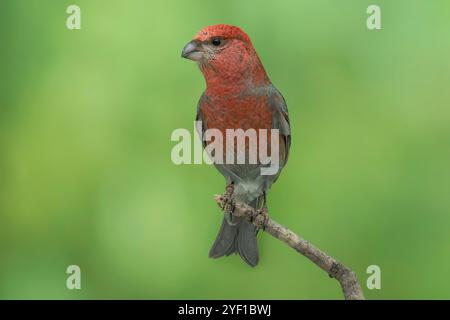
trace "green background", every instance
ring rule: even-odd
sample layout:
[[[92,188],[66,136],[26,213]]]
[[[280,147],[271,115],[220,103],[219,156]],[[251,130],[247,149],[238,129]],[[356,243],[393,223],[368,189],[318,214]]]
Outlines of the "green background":
[[[0,3],[0,299],[37,298],[86,299],[97,298],[202,299],[207,298],[342,299],[338,283],[287,246],[263,233],[259,235],[261,261],[253,270],[236,256],[215,260],[206,257],[222,218],[211,196],[224,190],[224,180],[211,165],[174,165],[170,160],[172,130],[179,128],[192,129],[198,100],[205,83],[195,63],[180,58],[181,48],[204,26],[219,23],[239,25],[249,34],[272,80],[288,101],[293,134],[290,162],[268,196],[272,218],[287,226],[356,271],[368,299],[450,298],[450,24],[450,2],[445,0],[423,1],[310,0],[306,1],[146,1],[93,1],[7,0]],[[382,31],[369,31],[366,27],[367,5],[377,3],[382,9]],[[66,290],[66,267],[72,264],[81,266],[83,290]],[[81,7],[82,30],[66,30],[66,6],[76,3]],[[382,290],[366,289],[366,267],[379,264],[382,274]]]

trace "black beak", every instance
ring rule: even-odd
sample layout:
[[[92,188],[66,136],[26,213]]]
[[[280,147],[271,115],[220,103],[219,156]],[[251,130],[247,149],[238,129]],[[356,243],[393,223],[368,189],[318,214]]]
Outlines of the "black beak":
[[[182,51],[181,56],[183,58],[184,58],[196,61],[202,59],[203,55],[203,51],[201,46],[201,42],[197,40],[193,40],[188,43],[185,46]]]

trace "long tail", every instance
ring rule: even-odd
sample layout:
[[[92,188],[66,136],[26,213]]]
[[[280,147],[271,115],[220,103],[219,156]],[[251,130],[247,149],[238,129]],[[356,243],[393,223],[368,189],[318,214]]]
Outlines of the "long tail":
[[[237,252],[243,260],[248,264],[253,267],[257,265],[259,260],[259,256],[257,244],[257,228],[251,223],[244,218],[240,217],[235,217],[233,218],[235,225],[230,225],[224,217],[222,224],[215,241],[209,253],[209,258],[217,258],[230,255]],[[260,196],[248,204],[256,209],[260,209],[264,203],[264,197]]]

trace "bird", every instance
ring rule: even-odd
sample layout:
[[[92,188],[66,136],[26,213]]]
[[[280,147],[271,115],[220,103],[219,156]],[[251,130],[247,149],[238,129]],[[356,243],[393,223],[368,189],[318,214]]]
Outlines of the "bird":
[[[201,125],[197,128],[201,140],[207,129],[215,129],[226,135],[226,129],[253,129],[259,132],[266,129],[269,140],[274,129],[278,130],[279,169],[272,175],[261,175],[261,168],[265,166],[259,159],[256,163],[249,163],[251,150],[245,145],[245,150],[233,150],[246,152],[245,163],[213,163],[225,179],[227,186],[231,186],[236,201],[240,201],[258,210],[267,209],[267,193],[271,186],[278,178],[288,159],[291,142],[291,129],[286,101],[270,80],[249,36],[240,27],[224,24],[217,24],[202,28],[182,49],[182,57],[196,62],[205,79],[206,87],[198,102],[196,119]],[[216,238],[209,252],[210,259],[237,254],[251,267],[255,267],[259,261],[257,238],[259,228],[243,217],[229,217],[225,215]],[[203,141],[203,147],[207,146],[207,142]]]

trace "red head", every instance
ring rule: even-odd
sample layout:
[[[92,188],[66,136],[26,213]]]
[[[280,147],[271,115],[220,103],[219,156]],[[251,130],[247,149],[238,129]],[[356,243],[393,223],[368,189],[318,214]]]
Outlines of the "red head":
[[[182,57],[197,61],[204,75],[208,89],[214,89],[218,87],[235,87],[257,85],[269,83],[269,80],[248,35],[238,27],[222,24],[204,27],[184,48],[182,52]]]

